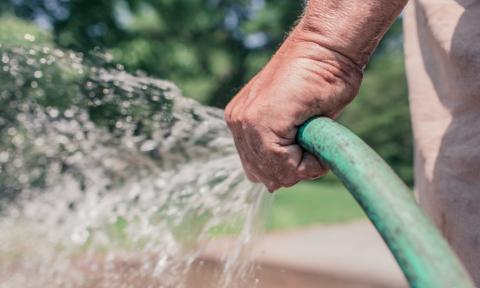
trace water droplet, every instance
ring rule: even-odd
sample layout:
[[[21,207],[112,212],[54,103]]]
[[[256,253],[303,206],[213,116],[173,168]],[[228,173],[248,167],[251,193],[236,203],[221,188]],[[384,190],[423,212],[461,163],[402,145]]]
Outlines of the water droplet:
[[[58,117],[59,113],[59,111],[55,108],[51,108],[48,111],[48,115],[49,113],[50,117],[54,118]]]
[[[24,37],[24,39],[28,41],[33,42],[35,41],[35,36],[34,36],[30,34],[25,34]]]
[[[83,244],[88,238],[90,234],[87,229],[83,228],[85,227],[79,227],[81,228],[77,228],[72,234],[71,239],[74,243],[79,244]]]
[[[0,152],[0,163],[4,163],[8,162],[8,161],[10,157],[9,153],[5,151],[1,151],[3,152]]]
[[[34,143],[36,146],[40,146],[44,145],[45,141],[44,138],[39,138],[35,139]]]
[[[74,115],[74,111],[71,109],[67,109],[66,111],[65,109],[64,116],[68,118],[72,118]]]
[[[94,87],[94,83],[91,81],[87,81],[85,84],[86,89],[90,89],[89,90],[93,88]]]
[[[17,132],[15,128],[11,127],[7,130],[7,133],[11,136],[15,136]]]
[[[38,79],[42,77],[43,76],[43,72],[39,70],[35,71],[33,75],[34,75],[35,78]]]
[[[53,51],[53,55],[56,57],[61,57],[61,58],[65,56],[63,55],[65,55],[63,51],[59,49],[56,49]]]
[[[144,152],[146,152],[154,150],[157,145],[157,143],[155,141],[151,140],[147,140],[140,146],[140,150]]]
[[[10,60],[7,54],[2,54],[2,62],[5,64],[9,63]]]
[[[17,134],[17,135],[13,137],[12,142],[14,144],[18,146],[23,144],[24,140],[24,137],[21,135]]]
[[[4,178],[14,183],[13,187],[20,189],[18,200],[21,205],[8,207],[9,219],[25,221],[27,227],[33,227],[40,234],[20,239],[21,257],[19,265],[27,264],[33,269],[44,266],[47,272],[55,272],[59,288],[78,266],[76,261],[92,256],[98,271],[122,258],[124,252],[149,251],[145,258],[141,253],[136,255],[144,264],[138,271],[144,276],[151,276],[154,270],[162,277],[174,274],[175,281],[181,279],[182,267],[190,265],[198,255],[197,244],[205,239],[210,228],[228,219],[229,215],[246,215],[253,198],[250,184],[244,180],[240,163],[228,131],[221,118],[221,111],[201,106],[191,101],[183,101],[178,91],[173,85],[143,76],[135,76],[122,71],[120,66],[116,69],[88,66],[81,54],[36,47],[37,58],[28,54],[30,47],[17,47],[14,52],[0,55],[9,57],[5,66],[16,73],[0,91],[0,97],[14,99],[6,111],[17,116],[11,119],[0,117],[3,127],[7,127],[6,146],[0,146],[0,158],[2,173],[1,190]],[[57,76],[64,68],[75,73],[83,71],[89,80],[84,84]],[[175,234],[184,222],[187,226],[188,248]],[[202,222],[200,229],[189,229],[190,219],[200,215],[209,215]],[[0,222],[0,241],[1,246],[13,234]],[[123,278],[112,275],[106,286],[119,287],[113,282]],[[99,109],[91,109],[92,102],[96,105],[109,104]],[[202,115],[202,119],[193,121],[192,114]],[[108,114],[109,105],[114,107],[112,115]],[[52,274],[39,276],[39,282]],[[163,102],[165,92],[170,100]],[[182,287],[175,282],[171,287]],[[119,108],[123,115],[116,115]],[[120,215],[125,217],[118,221]]]

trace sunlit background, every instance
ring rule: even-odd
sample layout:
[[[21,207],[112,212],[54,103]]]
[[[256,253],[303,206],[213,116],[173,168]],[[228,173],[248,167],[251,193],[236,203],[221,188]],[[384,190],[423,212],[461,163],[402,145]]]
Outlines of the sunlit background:
[[[97,0],[1,0],[0,5],[0,42],[12,43],[25,41],[24,35],[35,37],[37,43],[47,43],[54,46],[82,52],[86,58],[98,51],[107,55],[130,72],[173,81],[181,88],[186,96],[208,105],[224,107],[239,88],[266,63],[301,14],[303,1],[279,0]],[[396,171],[407,183],[412,184],[412,143],[408,110],[408,102],[402,51],[402,24],[399,18],[380,45],[366,70],[366,74],[360,94],[339,119],[374,148]],[[292,227],[320,222],[331,223],[363,216],[341,186],[331,177],[321,181],[300,184],[291,189],[296,193],[280,192],[276,199],[269,226],[273,228]]]

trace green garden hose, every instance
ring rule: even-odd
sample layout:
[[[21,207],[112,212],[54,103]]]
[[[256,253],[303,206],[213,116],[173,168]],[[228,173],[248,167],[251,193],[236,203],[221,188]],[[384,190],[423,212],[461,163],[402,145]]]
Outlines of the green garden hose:
[[[377,229],[392,252],[405,275],[411,287],[428,288],[454,288],[474,287],[470,278],[445,240],[431,222],[420,209],[408,188],[385,162],[364,142],[349,130],[329,118],[315,118],[305,123],[299,130],[297,137],[298,143],[307,150],[311,152],[328,164],[333,172],[344,184],[366,213]]]

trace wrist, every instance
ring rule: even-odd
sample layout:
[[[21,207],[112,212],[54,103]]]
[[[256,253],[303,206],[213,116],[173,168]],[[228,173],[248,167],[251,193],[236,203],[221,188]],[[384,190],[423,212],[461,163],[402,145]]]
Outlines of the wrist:
[[[304,31],[299,24],[292,32],[280,49],[279,54],[285,55],[281,58],[305,59],[312,63],[311,68],[314,72],[316,69],[316,74],[321,74],[323,77],[340,79],[347,83],[355,83],[360,82],[363,75],[363,67],[356,62],[355,59],[346,54],[320,42],[316,41],[313,35],[308,31]]]
[[[285,41],[266,67],[260,74],[259,80],[268,82],[268,84],[259,84],[258,88],[270,84],[271,78],[288,79],[275,84],[279,87],[287,84],[297,90],[294,94],[302,96],[298,99],[303,108],[294,110],[299,114],[292,115],[296,125],[299,125],[312,116],[319,115],[334,117],[357,95],[363,74],[363,70],[349,58],[329,48],[314,42],[305,40],[301,31],[295,29]]]
[[[349,59],[358,66],[363,69],[383,36],[406,4],[407,0],[394,0],[386,2],[382,0],[338,0],[334,1],[320,0],[309,0],[303,16],[296,28],[298,35],[305,41],[312,42],[336,52]]]

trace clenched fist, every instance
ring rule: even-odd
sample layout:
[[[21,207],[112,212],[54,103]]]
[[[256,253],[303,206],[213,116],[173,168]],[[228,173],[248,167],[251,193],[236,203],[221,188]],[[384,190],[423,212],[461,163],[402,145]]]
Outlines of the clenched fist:
[[[317,178],[326,173],[328,168],[313,155],[303,150],[295,141],[298,127],[311,117],[320,116],[335,117],[357,94],[362,76],[362,68],[344,55],[318,44],[309,37],[309,31],[302,30],[300,24],[290,35],[266,66],[234,97],[225,110],[225,119],[233,135],[246,174],[251,181],[264,183],[270,192],[282,187],[289,187],[301,180]]]

